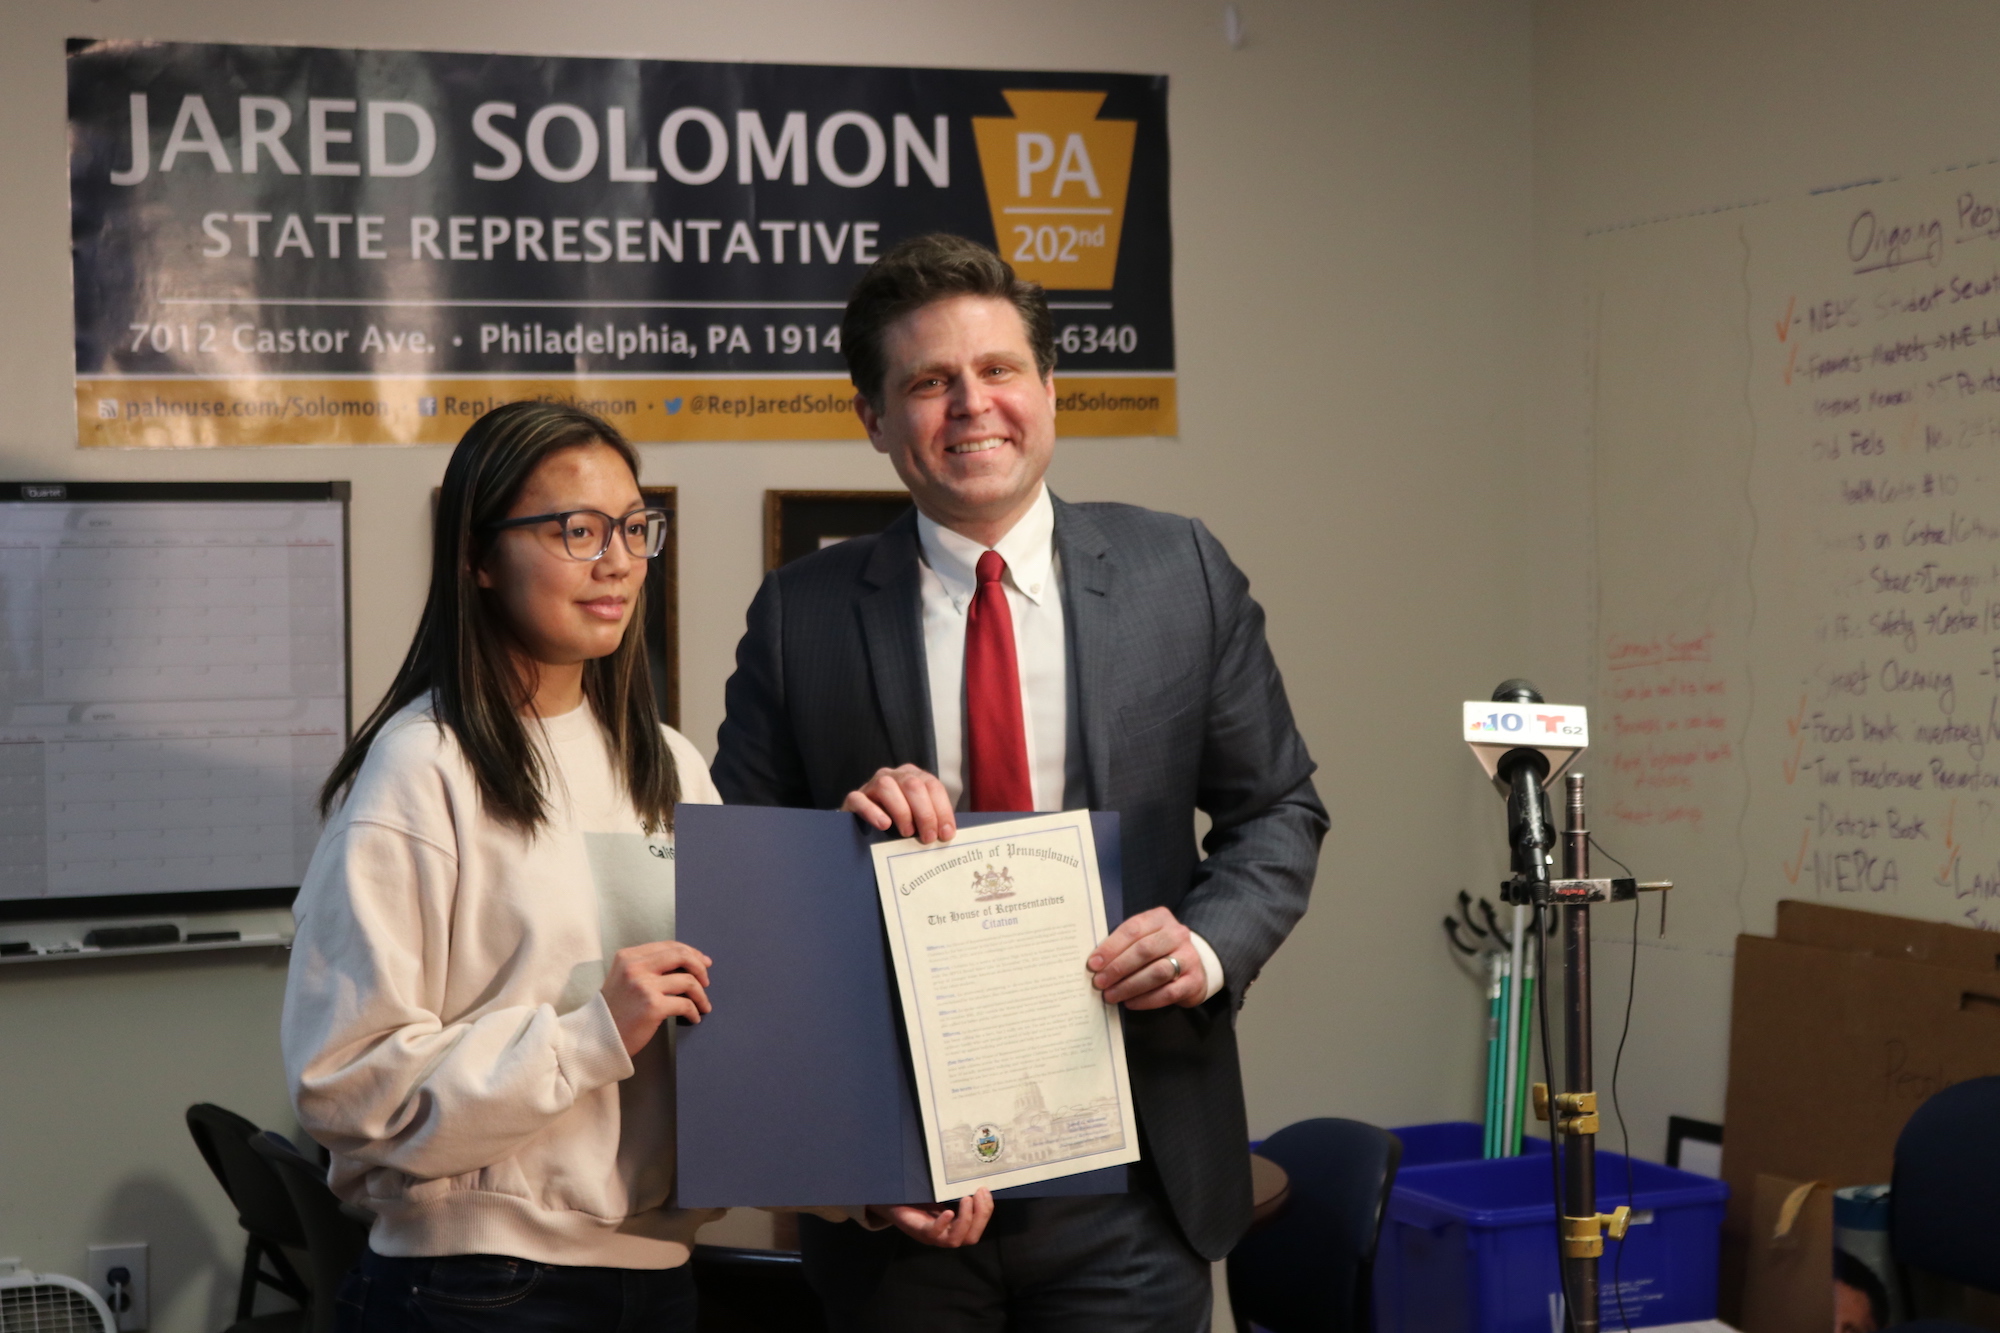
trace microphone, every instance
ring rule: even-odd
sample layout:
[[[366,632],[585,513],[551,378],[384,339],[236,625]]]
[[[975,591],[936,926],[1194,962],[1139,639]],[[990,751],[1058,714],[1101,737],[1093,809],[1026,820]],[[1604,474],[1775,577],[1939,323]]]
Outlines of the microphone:
[[[1534,886],[1548,884],[1550,854],[1556,839],[1543,787],[1563,771],[1588,744],[1587,710],[1580,706],[1546,705],[1541,694],[1525,679],[1503,681],[1487,704],[1469,701],[1463,704],[1464,738],[1483,768],[1507,799],[1509,839],[1515,880],[1527,891],[1519,901],[1526,901]]]

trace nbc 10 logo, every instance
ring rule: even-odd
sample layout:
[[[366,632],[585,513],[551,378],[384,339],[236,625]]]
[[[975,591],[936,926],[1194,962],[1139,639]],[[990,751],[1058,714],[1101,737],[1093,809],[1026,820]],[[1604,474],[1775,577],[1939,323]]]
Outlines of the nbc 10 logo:
[[[1573,716],[1564,711],[1550,712],[1536,711],[1531,707],[1523,709],[1501,709],[1475,714],[1468,708],[1465,726],[1468,739],[1514,739],[1550,741],[1559,738],[1580,742],[1585,733],[1585,726],[1580,716]]]

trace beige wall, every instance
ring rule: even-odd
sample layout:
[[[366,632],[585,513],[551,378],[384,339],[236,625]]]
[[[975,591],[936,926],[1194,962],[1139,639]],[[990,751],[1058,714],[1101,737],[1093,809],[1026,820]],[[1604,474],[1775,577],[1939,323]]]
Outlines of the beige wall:
[[[1526,578],[1512,577],[1508,541],[1534,513],[1541,452],[1525,428],[1532,248],[1528,6],[1482,0],[1243,3],[1250,43],[1234,52],[1221,39],[1221,5],[1190,0],[898,5],[879,0],[790,3],[202,3],[198,0],[52,0],[10,6],[0,58],[0,402],[0,475],[23,478],[347,478],[354,482],[354,661],[358,704],[383,689],[419,611],[426,497],[445,457],[439,449],[79,453],[72,444],[61,39],[77,35],[699,58],[1129,70],[1170,74],[1183,436],[1177,440],[1063,443],[1052,481],[1067,498],[1127,500],[1204,517],[1250,574],[1335,816],[1315,909],[1254,991],[1242,1022],[1253,1132],[1316,1114],[1349,1114],[1387,1124],[1478,1114],[1480,998],[1445,956],[1436,922],[1458,887],[1487,891],[1499,875],[1499,807],[1454,737],[1457,702],[1514,673],[1538,677],[1553,697],[1578,697],[1583,659],[1537,643],[1576,607],[1542,550]],[[232,1219],[179,1126],[185,1104],[210,1098],[277,1126],[289,1124],[274,1042],[282,967],[257,955],[163,964],[131,960],[0,970],[0,1254],[79,1274],[88,1242],[145,1237],[154,1245],[155,1328],[187,1333],[223,1323],[240,1251]],[[890,469],[861,445],[648,446],[645,480],[681,486],[684,729],[711,749],[730,655],[759,571],[763,489],[891,485]]]

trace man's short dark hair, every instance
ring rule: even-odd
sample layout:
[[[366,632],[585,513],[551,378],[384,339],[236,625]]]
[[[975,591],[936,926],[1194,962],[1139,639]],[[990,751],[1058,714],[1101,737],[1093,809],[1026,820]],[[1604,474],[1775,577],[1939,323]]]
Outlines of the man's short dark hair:
[[[1047,378],[1055,363],[1054,330],[1045,292],[1041,285],[1017,278],[1011,266],[990,248],[955,234],[935,233],[903,240],[881,256],[863,275],[850,297],[841,322],[841,344],[854,386],[879,410],[882,404],[886,366],[882,345],[886,330],[900,318],[933,302],[960,296],[992,297],[1009,301],[1019,314],[1040,375]]]

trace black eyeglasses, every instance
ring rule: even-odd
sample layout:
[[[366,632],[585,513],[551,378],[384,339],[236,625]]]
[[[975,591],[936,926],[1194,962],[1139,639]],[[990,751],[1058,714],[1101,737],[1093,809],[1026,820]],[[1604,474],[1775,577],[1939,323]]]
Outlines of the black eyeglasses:
[[[587,509],[520,517],[484,525],[489,531],[523,528],[545,523],[559,523],[563,548],[569,559],[586,562],[598,560],[605,554],[615,533],[621,534],[627,551],[637,559],[649,559],[657,555],[664,545],[669,517],[667,511],[655,508],[640,508],[616,518],[599,511]]]

